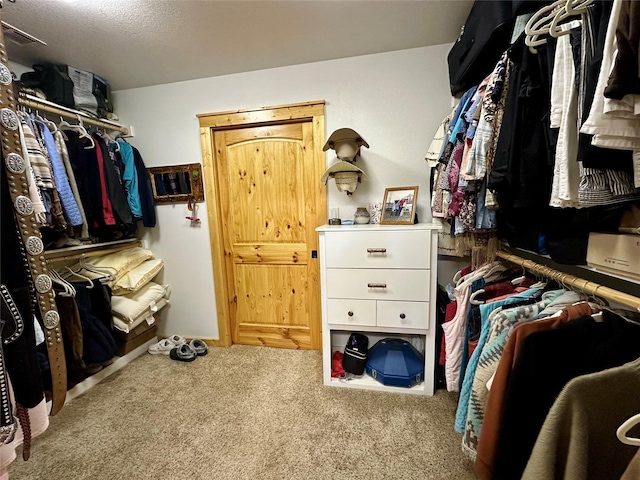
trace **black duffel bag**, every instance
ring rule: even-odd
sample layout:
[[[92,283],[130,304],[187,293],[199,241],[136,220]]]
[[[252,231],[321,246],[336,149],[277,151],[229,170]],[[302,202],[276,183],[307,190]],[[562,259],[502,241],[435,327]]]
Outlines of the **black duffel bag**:
[[[342,366],[345,371],[356,375],[363,375],[365,368],[367,359],[368,347],[368,337],[362,334],[356,333],[351,333],[344,351],[342,362]]]
[[[41,64],[33,65],[34,72],[26,72],[21,75],[20,82],[26,87],[40,89],[49,101],[71,108],[75,107],[73,92],[74,85],[67,71],[67,67],[63,65]]]

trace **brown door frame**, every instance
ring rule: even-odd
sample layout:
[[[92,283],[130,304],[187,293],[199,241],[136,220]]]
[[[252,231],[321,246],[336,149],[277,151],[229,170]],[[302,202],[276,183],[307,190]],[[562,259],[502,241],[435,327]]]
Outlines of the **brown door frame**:
[[[255,127],[289,122],[310,121],[313,126],[314,148],[314,165],[317,170],[317,178],[321,177],[326,168],[325,154],[322,149],[324,142],[324,100],[303,103],[195,115],[199,118],[205,194],[209,226],[218,326],[219,339],[210,342],[217,346],[228,346],[232,345],[230,310],[235,299],[231,298],[229,282],[233,274],[229,270],[226,259],[232,252],[225,252],[223,236],[225,220],[221,214],[218,184],[219,177],[214,156],[214,131],[249,126]],[[317,274],[314,279],[310,279],[316,286],[314,293],[309,296],[309,312],[315,312],[318,321],[310,325],[312,342],[316,348],[321,349],[321,325],[319,279]],[[323,219],[326,215],[327,205],[326,192],[323,186],[318,182],[316,195],[318,218]],[[318,250],[318,239],[317,235],[307,241],[311,249]]]

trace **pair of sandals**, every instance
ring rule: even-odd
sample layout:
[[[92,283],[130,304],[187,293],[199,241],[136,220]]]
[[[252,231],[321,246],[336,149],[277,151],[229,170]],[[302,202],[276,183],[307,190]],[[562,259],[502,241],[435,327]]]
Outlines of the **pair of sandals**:
[[[208,352],[208,348],[205,342],[199,339],[194,339],[189,342],[181,344],[171,350],[169,355],[171,359],[179,361],[188,362],[194,361],[199,356],[205,356]]]

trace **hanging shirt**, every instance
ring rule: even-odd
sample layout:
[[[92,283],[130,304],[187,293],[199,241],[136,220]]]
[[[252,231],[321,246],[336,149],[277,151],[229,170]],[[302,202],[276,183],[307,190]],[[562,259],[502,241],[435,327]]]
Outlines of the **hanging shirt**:
[[[123,185],[127,194],[127,198],[131,211],[134,216],[139,218],[143,216],[138,186],[138,175],[135,164],[132,147],[128,143],[121,139],[117,140],[120,150],[120,154],[124,168],[122,173],[123,181]]]
[[[35,118],[31,118],[37,127],[44,141],[44,143],[52,169],[55,181],[55,187],[59,194],[64,216],[70,226],[80,226],[83,222],[82,217],[70,186],[68,178],[53,137],[47,126],[41,121]]]
[[[474,378],[480,355],[483,350],[489,335],[491,325],[490,316],[493,311],[503,306],[521,302],[537,294],[540,290],[537,288],[532,288],[520,293],[508,297],[503,300],[499,300],[483,304],[479,306],[480,311],[481,325],[480,337],[475,351],[469,360],[466,370],[460,394],[456,415],[455,430],[461,433],[465,431],[464,430],[472,384]],[[557,293],[553,298],[560,295]]]
[[[71,165],[67,149],[63,135],[59,130],[55,130],[54,137],[56,147],[59,153],[68,177],[70,186],[81,216],[82,223],[81,236],[84,239],[89,238],[88,224],[78,185],[75,178],[75,174]]]
[[[99,174],[101,190],[102,214],[102,219],[105,225],[110,226],[115,226],[116,222],[108,192],[108,188],[105,170],[104,157],[103,159],[102,149],[96,145],[95,151],[97,159],[98,170]]]
[[[123,187],[118,179],[118,175],[109,155],[107,146],[102,138],[96,133],[91,136],[96,144],[96,148],[101,154],[104,166],[104,173],[107,187],[107,191],[113,212],[119,222],[125,225],[133,225],[133,217],[127,201],[126,194]]]
[[[534,304],[511,308],[506,307],[490,318],[489,322],[489,332],[485,343],[478,357],[477,366],[473,377],[464,425],[464,434],[462,442],[463,450],[475,461],[479,436],[483,425],[484,411],[488,395],[486,384],[495,372],[501,355],[508,338],[510,327],[516,323],[531,320],[553,301],[564,294],[564,290],[557,290],[543,294],[542,300]]]
[[[142,157],[139,152],[135,147],[132,147],[136,169],[138,174],[138,189],[141,202],[141,206],[143,214],[143,225],[146,227],[155,227],[156,223],[155,204],[152,188],[149,177],[146,172],[146,168],[143,161]]]

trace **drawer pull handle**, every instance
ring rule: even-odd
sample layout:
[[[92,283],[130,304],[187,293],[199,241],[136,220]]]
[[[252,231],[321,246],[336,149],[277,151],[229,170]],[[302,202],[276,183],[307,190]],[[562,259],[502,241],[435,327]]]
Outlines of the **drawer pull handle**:
[[[353,316],[353,312],[352,311],[348,311],[348,316],[351,317]]]
[[[383,283],[368,283],[368,287],[371,288],[386,288],[387,286],[387,284]]]
[[[367,248],[367,252],[370,253],[386,253],[386,248]]]
[[[399,316],[401,319],[405,319],[406,317],[407,316],[403,313],[402,312]]]

